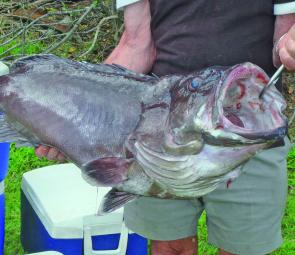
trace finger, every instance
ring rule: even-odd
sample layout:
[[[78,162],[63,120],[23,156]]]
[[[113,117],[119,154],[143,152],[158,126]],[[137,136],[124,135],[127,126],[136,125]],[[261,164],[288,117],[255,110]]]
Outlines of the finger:
[[[54,148],[50,148],[47,155],[47,159],[50,160],[57,160],[57,155],[58,157],[59,152],[58,150]]]
[[[295,59],[287,52],[286,48],[282,48],[279,53],[282,64],[287,68],[287,70],[291,71],[295,71]]]
[[[62,163],[66,162],[66,157],[63,155],[65,154],[59,153],[57,157],[57,160]]]
[[[48,153],[49,149],[49,147],[41,145],[41,147],[40,145],[37,149],[36,147],[35,153],[39,158],[46,157]]]
[[[292,39],[295,40],[295,25],[293,25],[289,31],[289,33]]]
[[[286,50],[289,54],[289,55],[295,59],[295,40],[291,38],[290,38],[286,41],[285,46]]]

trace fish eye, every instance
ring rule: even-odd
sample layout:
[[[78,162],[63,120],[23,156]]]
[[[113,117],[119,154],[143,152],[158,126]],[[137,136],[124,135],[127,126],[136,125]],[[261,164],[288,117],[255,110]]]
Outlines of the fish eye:
[[[197,79],[193,79],[188,85],[188,90],[192,92],[196,92],[197,91],[201,84],[201,82]]]

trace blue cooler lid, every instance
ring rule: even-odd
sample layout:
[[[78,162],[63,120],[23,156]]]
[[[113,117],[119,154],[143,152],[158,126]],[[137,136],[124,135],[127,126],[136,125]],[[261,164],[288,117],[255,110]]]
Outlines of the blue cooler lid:
[[[64,239],[83,238],[84,224],[84,220],[92,216],[97,214],[98,207],[104,196],[110,189],[105,187],[95,187],[90,185],[82,178],[80,169],[73,164],[61,164],[41,168],[25,173],[22,180],[22,190],[39,218],[51,237],[58,239]],[[95,218],[106,217],[101,221],[105,223],[101,229],[101,235],[120,233],[120,229],[108,228],[108,222],[123,222],[123,207],[106,216],[98,216]],[[100,231],[98,227],[95,234],[99,235]]]
[[[44,252],[30,254],[26,254],[29,255],[64,255],[62,253],[54,251],[48,251]]]

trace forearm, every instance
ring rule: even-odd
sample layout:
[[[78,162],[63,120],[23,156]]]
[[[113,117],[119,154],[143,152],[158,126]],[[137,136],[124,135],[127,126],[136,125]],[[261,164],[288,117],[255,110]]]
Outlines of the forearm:
[[[110,55],[104,62],[110,64],[115,63],[123,66],[134,71],[142,73],[146,73],[150,71],[154,62],[156,52],[153,41],[151,33],[150,24],[151,19],[149,1],[147,0],[143,0],[139,2],[126,7],[124,11],[124,19],[125,29],[119,43]]]
[[[105,61],[105,63],[110,64],[115,63],[127,68],[136,72],[143,73],[148,73],[151,69],[153,65],[155,57],[156,52],[154,48],[153,42],[140,41],[139,39],[134,40],[130,40],[126,34],[126,32],[124,32],[118,45],[112,52]]]
[[[274,36],[274,43],[278,41],[284,34],[286,34],[295,23],[295,13],[293,14],[280,15],[276,17],[275,27]]]

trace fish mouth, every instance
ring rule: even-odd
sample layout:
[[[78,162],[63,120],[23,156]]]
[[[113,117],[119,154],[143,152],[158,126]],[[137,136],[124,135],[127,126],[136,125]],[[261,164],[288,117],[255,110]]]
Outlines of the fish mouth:
[[[287,132],[287,119],[282,113],[286,106],[285,101],[280,92],[273,86],[266,91],[264,98],[259,98],[260,93],[269,80],[268,76],[262,69],[251,63],[244,63],[246,64],[237,65],[229,70],[225,75],[221,87],[220,85],[216,94],[217,97],[214,114],[216,116],[217,124],[216,126],[224,130],[251,140],[268,140],[279,139],[285,136]]]

